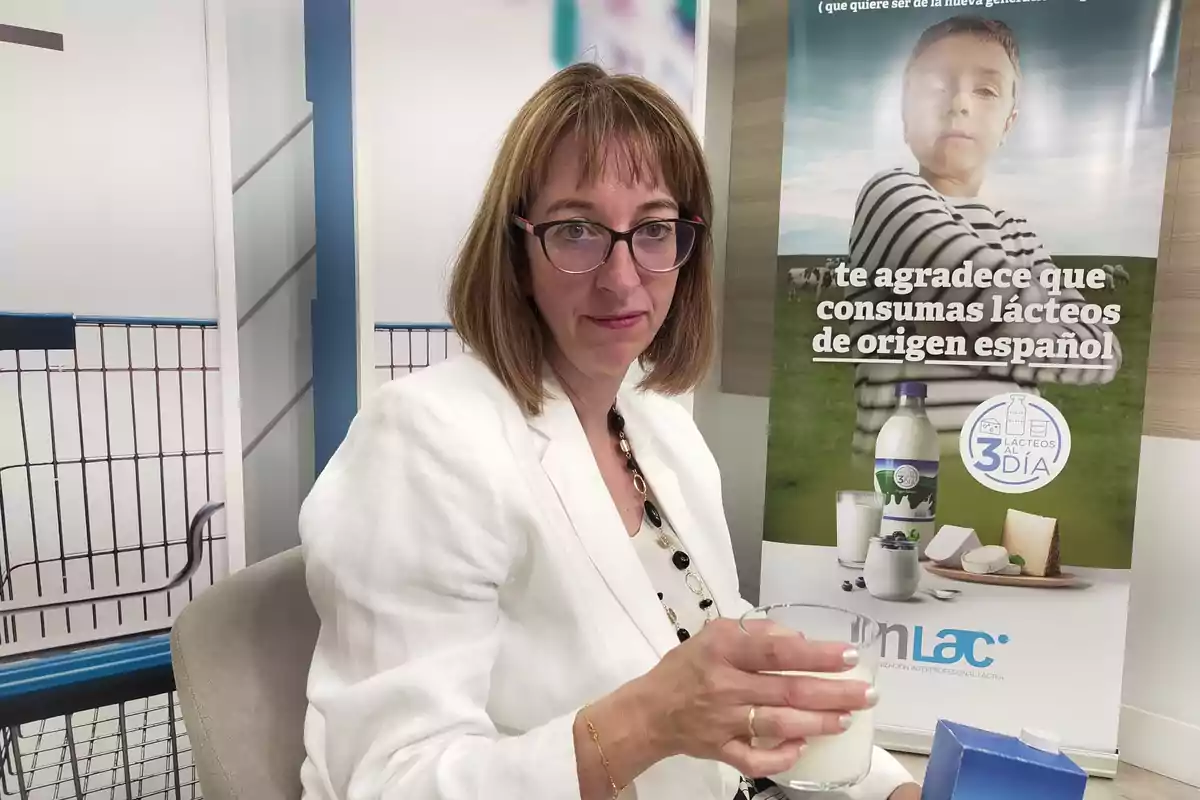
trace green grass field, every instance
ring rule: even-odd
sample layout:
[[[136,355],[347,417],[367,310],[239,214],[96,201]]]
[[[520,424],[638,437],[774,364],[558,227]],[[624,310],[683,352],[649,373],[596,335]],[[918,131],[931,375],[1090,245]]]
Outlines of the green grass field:
[[[1007,507],[1059,518],[1064,565],[1126,569],[1130,567],[1155,266],[1154,258],[1061,257],[1055,260],[1064,268],[1098,266],[1104,263],[1122,263],[1130,276],[1129,283],[1089,301],[1122,304],[1122,319],[1114,329],[1123,349],[1123,366],[1113,382],[1099,387],[1042,386],[1042,393],[1061,410],[1072,430],[1072,449],[1069,463],[1048,487],[1022,495],[1007,495],[987,489],[968,474],[957,454],[943,454],[939,471],[938,522],[974,527],[986,543],[998,543]],[[811,291],[789,302],[783,278],[789,266],[822,266],[825,257],[787,256],[779,259],[780,286],[775,314],[774,369],[770,411],[764,539],[777,542],[826,545],[835,544],[834,497],[839,489],[872,489],[870,458],[852,456],[851,441],[854,426],[853,365],[812,364],[811,338],[821,329]]]

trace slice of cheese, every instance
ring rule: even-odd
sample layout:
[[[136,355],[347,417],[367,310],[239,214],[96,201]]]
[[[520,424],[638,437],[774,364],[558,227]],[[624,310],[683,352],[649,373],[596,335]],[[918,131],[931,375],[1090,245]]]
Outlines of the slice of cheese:
[[[943,525],[928,545],[925,554],[927,558],[939,565],[959,566],[963,555],[982,546],[979,538],[974,529],[952,525]]]
[[[976,574],[996,574],[1004,570],[1009,563],[1009,553],[1004,547],[992,545],[977,548],[965,553],[961,558],[961,564],[964,571]]]
[[[1060,548],[1058,522],[1055,518],[1039,516],[1013,509],[1008,509],[1002,536],[1002,545],[1013,555],[1024,559],[1023,574],[1043,577],[1054,577],[1060,575]]]

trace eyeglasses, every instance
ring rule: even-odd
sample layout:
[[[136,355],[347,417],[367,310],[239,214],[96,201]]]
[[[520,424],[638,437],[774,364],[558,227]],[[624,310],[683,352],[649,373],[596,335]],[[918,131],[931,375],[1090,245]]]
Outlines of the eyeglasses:
[[[539,239],[545,256],[555,268],[565,273],[580,274],[591,272],[609,260],[617,243],[624,240],[628,245],[634,262],[640,268],[651,273],[667,273],[679,268],[689,259],[706,227],[702,219],[654,219],[644,221],[626,231],[617,231],[600,223],[581,219],[554,221],[534,224],[519,216],[513,216],[513,224]]]

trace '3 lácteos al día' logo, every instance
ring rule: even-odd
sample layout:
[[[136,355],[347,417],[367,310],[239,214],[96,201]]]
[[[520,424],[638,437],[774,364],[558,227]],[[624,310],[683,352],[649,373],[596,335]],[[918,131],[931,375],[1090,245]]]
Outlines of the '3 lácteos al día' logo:
[[[960,432],[960,453],[964,464],[972,476],[982,484],[1000,492],[1015,494],[1030,492],[1045,486],[1055,479],[1066,464],[1070,454],[1071,436],[1068,424],[1057,408],[1043,397],[1027,393],[1009,393],[992,397],[975,408],[969,416]]]
[[[895,469],[893,480],[896,486],[902,490],[909,491],[916,488],[920,481],[920,472],[913,466],[909,464],[904,464]]]

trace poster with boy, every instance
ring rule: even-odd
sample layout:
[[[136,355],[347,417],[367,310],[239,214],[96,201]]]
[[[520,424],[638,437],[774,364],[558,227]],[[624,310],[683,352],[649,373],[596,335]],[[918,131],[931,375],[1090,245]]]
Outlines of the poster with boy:
[[[883,623],[880,723],[899,743],[931,733],[940,717],[1014,734],[1027,727],[1051,730],[1098,769],[1115,753],[1149,334],[1178,46],[1178,2],[988,2],[983,10],[947,0],[858,3],[792,1],[761,589],[764,602],[807,601],[854,607]]]

